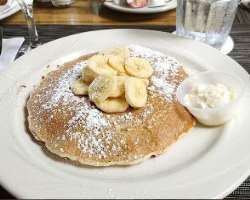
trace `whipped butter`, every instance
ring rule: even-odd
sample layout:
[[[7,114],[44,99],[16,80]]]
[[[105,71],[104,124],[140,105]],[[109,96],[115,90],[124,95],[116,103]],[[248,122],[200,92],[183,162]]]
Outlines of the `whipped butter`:
[[[185,106],[200,123],[209,126],[215,126],[224,124],[234,118],[237,113],[239,109],[239,105],[241,101],[244,91],[245,86],[244,81],[237,76],[226,73],[219,71],[206,71],[195,74],[189,77],[182,82],[177,89],[176,93],[177,99],[181,104]]]
[[[224,85],[220,83],[210,84],[206,84],[202,83],[195,86],[192,89],[189,93],[185,95],[184,100],[186,104],[192,107],[197,108],[203,109],[210,108],[215,108],[223,106],[230,103],[235,97],[233,90]]]

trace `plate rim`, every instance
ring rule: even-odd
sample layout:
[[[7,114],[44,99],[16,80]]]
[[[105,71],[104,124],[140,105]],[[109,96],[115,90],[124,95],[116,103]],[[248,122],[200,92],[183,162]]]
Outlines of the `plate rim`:
[[[212,197],[213,198],[223,197],[228,194],[240,184],[242,180],[246,178],[246,176],[248,176],[250,172],[250,161],[249,159],[243,162],[246,163],[247,163],[249,169],[247,170],[249,171],[245,171],[244,175],[243,175],[237,179],[237,182],[233,182],[235,183],[231,185],[231,188],[227,188],[229,189],[227,191],[223,191],[223,193],[217,195]],[[1,73],[0,76],[0,81],[2,77],[5,77],[4,73],[10,71],[14,68],[16,68],[17,63],[21,61],[25,58],[29,56],[29,54],[28,54],[24,57],[19,59],[6,70]],[[134,31],[159,32],[159,31],[146,30],[134,29],[110,29],[108,30],[97,30],[99,31],[97,32],[108,31],[126,31],[126,30],[130,31]],[[18,196],[23,196],[21,195],[16,193],[12,188],[6,187],[7,185],[2,183],[2,182],[1,178],[0,181],[3,186],[4,187],[12,193],[17,195]],[[48,44],[48,43],[43,46],[45,46],[44,49],[47,46],[55,44],[55,41],[54,41],[53,41]],[[71,36],[73,35],[58,39],[56,41],[62,41],[63,39],[73,37]],[[205,45],[192,41],[193,42],[197,43],[197,45],[206,46],[206,48],[210,48],[213,49],[211,47],[207,47],[207,45]],[[73,36],[76,35],[82,35],[87,33],[85,32],[85,33],[74,34]],[[169,34],[162,32],[160,32],[167,35],[170,36]],[[88,33],[92,32],[96,32],[98,31],[89,31],[91,32],[87,32]],[[230,58],[228,59],[230,59],[235,62],[237,62]],[[250,80],[250,76],[248,76],[249,81]],[[174,36],[175,38],[178,36]],[[35,51],[37,50],[33,50],[33,52]],[[224,56],[226,55],[220,54]],[[1,88],[0,93],[2,90]],[[244,67],[243,69],[245,70]],[[172,35],[171,37],[173,37]]]

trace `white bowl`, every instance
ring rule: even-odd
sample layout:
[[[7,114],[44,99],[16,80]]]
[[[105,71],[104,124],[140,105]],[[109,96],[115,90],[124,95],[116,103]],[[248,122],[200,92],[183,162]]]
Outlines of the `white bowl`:
[[[177,89],[177,97],[178,101],[188,109],[193,115],[201,123],[208,126],[214,126],[221,125],[230,120],[231,120],[236,113],[241,99],[244,94],[245,86],[243,80],[236,76],[231,74],[217,71],[205,71],[207,72],[202,72],[189,77],[183,81]],[[200,84],[215,84],[220,83],[230,88],[234,91],[235,98],[229,103],[215,108],[205,108],[205,109],[194,107],[188,104],[184,99],[185,95],[189,93],[195,85]]]

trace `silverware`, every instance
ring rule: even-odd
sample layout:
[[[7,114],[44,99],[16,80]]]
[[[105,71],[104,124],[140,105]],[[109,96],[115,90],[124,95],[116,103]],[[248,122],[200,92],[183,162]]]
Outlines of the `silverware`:
[[[27,47],[28,49],[28,45],[27,41],[24,41],[18,50],[14,59],[15,60],[24,55],[26,51]]]

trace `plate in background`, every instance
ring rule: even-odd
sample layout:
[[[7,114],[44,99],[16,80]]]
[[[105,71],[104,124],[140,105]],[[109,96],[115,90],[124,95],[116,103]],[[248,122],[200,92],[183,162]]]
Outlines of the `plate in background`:
[[[4,19],[12,15],[20,10],[20,8],[16,1],[14,0],[8,0],[7,4],[3,6],[0,6],[0,20]]]
[[[104,4],[107,7],[114,10],[127,13],[144,14],[150,14],[164,12],[170,10],[175,9],[177,5],[177,1],[176,0],[172,0],[169,2],[165,4],[167,5],[164,6],[152,8],[147,7],[141,8],[131,8],[119,5],[111,1],[105,1]]]

